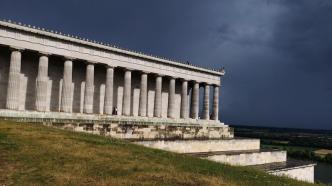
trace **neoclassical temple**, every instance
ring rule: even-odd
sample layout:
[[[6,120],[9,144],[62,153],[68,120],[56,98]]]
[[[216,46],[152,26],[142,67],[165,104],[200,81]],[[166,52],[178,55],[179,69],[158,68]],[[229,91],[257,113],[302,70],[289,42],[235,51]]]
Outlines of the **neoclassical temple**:
[[[221,78],[224,74],[223,70],[213,70],[154,56],[119,48],[111,45],[63,34],[58,32],[7,21],[0,21],[0,119],[41,123],[54,127],[124,139],[131,140],[138,144],[153,148],[161,149],[234,165],[257,166],[271,174],[278,175],[285,175],[296,179],[314,182],[314,164],[306,162],[294,162],[287,160],[287,151],[271,150],[260,150],[260,139],[234,139],[233,129],[219,121],[219,94]]]
[[[0,39],[1,47],[1,91],[1,108],[12,110],[33,110],[43,112],[59,112],[132,116],[181,119],[187,119],[218,120],[220,78],[223,72],[201,68],[191,65],[121,49],[99,43],[60,34],[53,32],[5,22],[1,22]],[[204,89],[202,104],[200,104],[200,86]],[[213,96],[210,100],[210,88],[213,92]],[[202,109],[201,115],[199,111],[200,105]]]
[[[63,117],[83,120],[88,118],[97,120],[128,121],[160,123],[205,124],[226,127],[219,120],[219,93],[221,78],[224,74],[223,70],[207,69],[187,63],[180,62],[119,48],[111,45],[36,27],[8,21],[0,21],[0,111],[0,117],[45,118],[53,118],[58,120]]]

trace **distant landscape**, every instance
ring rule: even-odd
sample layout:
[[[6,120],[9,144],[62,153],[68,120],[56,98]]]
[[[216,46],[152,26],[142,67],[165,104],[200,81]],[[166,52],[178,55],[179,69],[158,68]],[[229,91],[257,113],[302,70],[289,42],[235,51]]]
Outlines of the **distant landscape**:
[[[332,184],[332,130],[321,130],[301,129],[281,128],[265,127],[245,126],[233,125],[234,131],[236,137],[257,138],[261,139],[261,147],[265,149],[278,149],[287,151],[288,157],[296,159],[308,160],[311,161],[318,162],[315,173],[316,180]]]
[[[332,163],[332,130],[321,130],[299,129],[278,128],[264,127],[240,126],[233,126],[235,132],[235,136],[240,137],[258,138],[261,139],[262,147],[265,148],[275,148],[287,150],[290,157],[304,159],[319,161],[330,163]]]

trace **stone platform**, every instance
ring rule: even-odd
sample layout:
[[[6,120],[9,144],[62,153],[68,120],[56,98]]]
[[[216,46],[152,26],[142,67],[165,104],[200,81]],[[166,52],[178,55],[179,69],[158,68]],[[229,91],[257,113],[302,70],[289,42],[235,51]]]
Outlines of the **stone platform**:
[[[103,135],[116,138],[135,140],[152,140],[160,139],[164,140],[187,139],[185,140],[194,139],[230,139],[234,137],[232,129],[225,124],[214,121],[205,120],[183,119],[155,118],[141,117],[112,116],[108,115],[71,113],[55,112],[20,111],[4,110],[0,110],[0,118],[10,120],[21,122],[33,122],[46,124],[54,127],[76,131]]]

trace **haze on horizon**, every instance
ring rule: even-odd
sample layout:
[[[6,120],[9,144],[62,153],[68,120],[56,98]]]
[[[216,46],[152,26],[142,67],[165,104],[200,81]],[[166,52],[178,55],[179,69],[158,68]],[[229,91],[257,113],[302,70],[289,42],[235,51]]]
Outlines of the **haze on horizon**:
[[[207,1],[191,0],[178,1],[174,0],[163,1],[145,0],[138,1],[122,0],[100,0],[96,1],[82,0],[62,0],[54,1],[32,0],[1,0],[0,5],[0,18],[8,19],[100,41],[107,42],[123,47],[143,52],[213,68],[226,67],[226,74],[222,82],[220,119],[227,124],[320,129],[332,129],[332,1],[326,0],[303,0],[299,1],[279,0],[211,0]]]

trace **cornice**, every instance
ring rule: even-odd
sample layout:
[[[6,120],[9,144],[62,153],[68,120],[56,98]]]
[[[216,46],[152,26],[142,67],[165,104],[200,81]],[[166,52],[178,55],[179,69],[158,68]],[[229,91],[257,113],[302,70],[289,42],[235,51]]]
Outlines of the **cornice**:
[[[172,60],[156,56],[144,54],[143,53],[130,50],[121,48],[110,44],[87,39],[67,34],[67,35],[60,32],[50,30],[20,23],[16,23],[9,20],[0,21],[0,25],[6,27],[19,30],[36,34],[61,40],[68,41],[79,44],[106,50],[135,57],[149,60],[162,63],[189,69],[202,72],[208,73],[213,75],[224,76],[224,71],[214,70],[201,67],[195,65],[187,64],[186,63]]]

